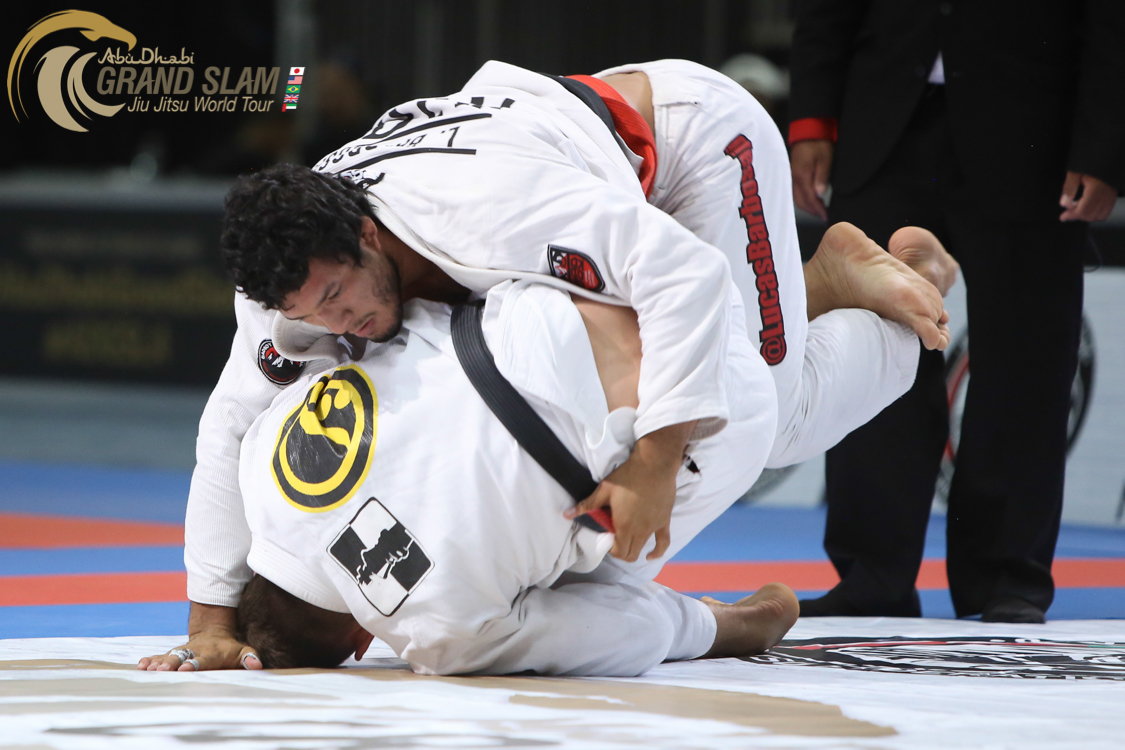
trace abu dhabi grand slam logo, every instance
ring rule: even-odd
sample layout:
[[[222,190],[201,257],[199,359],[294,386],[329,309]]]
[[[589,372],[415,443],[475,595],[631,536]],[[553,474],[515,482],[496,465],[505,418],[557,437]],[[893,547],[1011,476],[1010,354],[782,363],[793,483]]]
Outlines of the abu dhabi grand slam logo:
[[[181,113],[188,112],[263,112],[296,110],[304,68],[291,68],[282,92],[283,101],[278,101],[280,67],[223,67],[211,65],[197,71],[194,52],[181,48],[178,54],[164,55],[158,46],[137,48],[138,40],[131,31],[96,13],[80,10],[64,10],[49,15],[32,24],[12,53],[7,74],[7,94],[16,121],[30,122],[29,108],[37,104],[55,125],[74,132],[88,132],[90,126],[100,118],[111,118],[123,112]]]

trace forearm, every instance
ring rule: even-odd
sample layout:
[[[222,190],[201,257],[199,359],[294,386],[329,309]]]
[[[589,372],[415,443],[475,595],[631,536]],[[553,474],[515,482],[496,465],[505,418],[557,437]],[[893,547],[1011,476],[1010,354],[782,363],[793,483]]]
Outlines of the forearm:
[[[251,543],[239,486],[239,468],[241,440],[253,422],[279,392],[279,386],[268,379],[259,367],[259,348],[271,335],[272,314],[264,311],[256,304],[238,294],[235,304],[238,327],[228,361],[201,417],[196,452],[196,467],[192,476],[185,520],[185,564],[188,575],[188,598],[196,602],[233,607],[251,573],[245,562]]]
[[[1125,33],[1125,5],[1116,0],[1093,0],[1087,4],[1081,46],[1081,59],[1076,83],[1077,91],[1067,166],[1068,170],[1093,176],[1117,189],[1125,189],[1125,101],[1120,95],[1119,83],[1125,76],[1125,50],[1119,41]]]
[[[839,117],[851,50],[868,5],[867,0],[802,0],[796,4],[794,30],[791,53],[791,78],[790,119]]]
[[[193,639],[201,635],[213,635],[234,638],[237,628],[236,608],[230,607],[204,604],[192,601],[190,607],[188,626],[189,639]]]
[[[653,431],[639,438],[633,449],[632,456],[642,461],[647,465],[656,469],[662,469],[674,476],[678,471],[687,445],[698,423],[693,421],[670,425]]]

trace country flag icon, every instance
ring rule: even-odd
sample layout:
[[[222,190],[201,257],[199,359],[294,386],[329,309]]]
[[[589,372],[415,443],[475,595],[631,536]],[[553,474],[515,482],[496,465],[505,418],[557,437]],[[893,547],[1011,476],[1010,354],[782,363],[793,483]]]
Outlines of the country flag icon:
[[[302,84],[303,76],[291,76],[288,80],[288,84]]]
[[[286,95],[283,101],[287,103],[291,103],[296,104],[298,100],[299,96],[297,95]]]
[[[305,67],[291,67],[289,75],[292,76],[303,76],[305,71]]]
[[[293,94],[298,94],[300,91],[300,86],[293,85],[295,86],[287,86],[286,93]]]
[[[282,111],[287,111],[294,110],[298,107],[296,103],[283,103]]]

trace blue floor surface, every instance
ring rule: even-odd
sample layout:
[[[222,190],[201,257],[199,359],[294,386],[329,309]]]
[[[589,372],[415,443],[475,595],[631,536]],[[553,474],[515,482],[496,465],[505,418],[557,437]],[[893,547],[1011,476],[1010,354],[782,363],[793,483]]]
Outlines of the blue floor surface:
[[[9,512],[176,523],[182,523],[190,479],[188,471],[67,466],[0,461],[0,512]],[[697,537],[675,558],[680,561],[769,561],[826,560],[822,545],[825,509],[796,509],[737,505]],[[0,638],[57,636],[180,635],[186,631],[187,603],[142,603],[0,607]],[[179,546],[147,546],[126,548],[0,549],[0,576],[55,575],[94,573],[183,571],[183,549]],[[1060,589],[1048,616],[1053,619],[1125,618],[1125,588]],[[1062,527],[1056,556],[1091,558],[1125,558],[1125,529],[1075,526]],[[954,617],[948,591],[922,591],[923,610],[926,617]],[[945,517],[934,515],[927,531],[926,558],[944,558]],[[716,597],[729,601],[744,594],[723,592]],[[807,598],[824,592],[799,592]]]
[[[739,504],[729,509],[720,520],[705,529],[679,553],[676,559],[682,561],[719,561],[742,560],[770,561],[827,559],[822,546],[826,509],[760,507]],[[1056,557],[1108,557],[1125,558],[1125,528],[1064,525],[1061,529],[1056,550]],[[933,514],[928,525],[924,557],[929,558],[945,558],[945,515]]]
[[[179,636],[187,633],[188,602],[165,603],[96,604],[0,607],[0,638],[73,637],[103,637],[145,635]]]

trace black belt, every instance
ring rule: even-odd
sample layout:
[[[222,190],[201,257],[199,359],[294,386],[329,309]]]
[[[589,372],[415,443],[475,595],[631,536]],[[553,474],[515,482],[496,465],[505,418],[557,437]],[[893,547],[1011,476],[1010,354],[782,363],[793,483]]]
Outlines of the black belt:
[[[605,103],[592,87],[575,79],[547,74],[544,74],[556,81],[590,108],[606,125],[611,133],[616,133],[616,128],[609,110]]]
[[[478,301],[453,308],[451,324],[452,339],[458,359],[470,381],[490,409],[517,441],[519,445],[577,501],[581,501],[593,493],[598,485],[585,466],[574,457],[532,407],[503,376],[496,366],[483,334],[482,323],[483,302]],[[586,514],[576,517],[578,523],[597,532],[605,532],[607,528]]]
[[[586,105],[599,117],[618,142],[619,147],[628,155],[628,151],[619,138],[616,127],[610,112],[606,104],[593,88],[575,79],[547,74],[543,74],[559,83]]]

